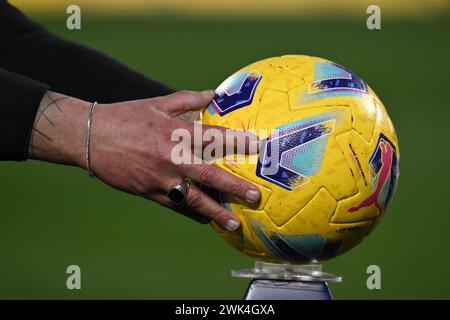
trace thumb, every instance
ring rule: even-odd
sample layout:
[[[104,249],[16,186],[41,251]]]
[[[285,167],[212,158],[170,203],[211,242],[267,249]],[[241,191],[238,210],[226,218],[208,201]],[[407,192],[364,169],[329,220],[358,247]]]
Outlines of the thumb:
[[[195,91],[179,91],[175,93],[162,97],[158,98],[158,109],[171,116],[177,116],[186,112],[200,110],[204,108],[211,102],[215,95],[215,92],[212,90],[206,90],[201,92]]]

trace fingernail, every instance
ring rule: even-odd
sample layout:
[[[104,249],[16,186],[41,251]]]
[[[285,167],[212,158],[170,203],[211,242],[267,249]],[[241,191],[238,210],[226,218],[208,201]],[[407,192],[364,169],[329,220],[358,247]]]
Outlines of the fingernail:
[[[260,192],[257,190],[249,189],[251,190],[246,191],[245,195],[246,201],[250,203],[254,203],[258,201],[260,197]]]
[[[213,96],[215,95],[215,91],[213,90],[205,90],[201,92],[201,94],[208,98]]]
[[[232,231],[234,231],[238,229],[240,225],[240,223],[238,221],[230,219],[231,220],[228,220],[225,226],[227,230]]]

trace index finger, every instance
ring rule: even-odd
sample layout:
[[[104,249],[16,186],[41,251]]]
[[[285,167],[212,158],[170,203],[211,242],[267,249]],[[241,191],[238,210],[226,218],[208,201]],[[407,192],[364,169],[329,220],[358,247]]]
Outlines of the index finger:
[[[188,124],[185,128],[191,133],[191,145],[196,154],[201,151],[204,151],[208,146],[212,146],[222,154],[215,156],[218,157],[234,154],[248,155],[257,154],[260,141],[258,136],[249,131],[237,130],[220,126],[212,125],[203,125],[195,122]]]

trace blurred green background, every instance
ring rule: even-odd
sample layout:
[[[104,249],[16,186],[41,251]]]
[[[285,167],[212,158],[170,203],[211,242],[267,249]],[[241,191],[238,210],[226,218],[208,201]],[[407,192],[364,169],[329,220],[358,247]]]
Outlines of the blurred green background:
[[[115,15],[97,16],[82,12],[82,31],[67,31],[65,10],[52,16],[30,12],[32,17],[60,36],[96,48],[142,72],[177,88],[200,89],[214,88],[236,69],[256,60],[280,54],[303,54],[320,56],[337,62],[355,71],[372,86],[384,102],[395,124],[400,139],[401,171],[397,192],[383,221],[369,238],[347,254],[325,263],[325,271],[344,275],[344,282],[330,285],[335,298],[376,299],[450,299],[450,254],[449,152],[450,46],[448,38],[450,19],[447,13],[412,19],[390,17],[382,20],[382,30],[366,29],[367,14],[363,8],[361,14],[345,17],[329,14],[313,17],[255,17],[251,19],[226,17],[182,17],[171,15],[129,16],[119,17]],[[199,225],[145,200],[116,191],[91,178],[79,169],[32,161],[22,163],[0,163],[0,298],[56,299],[241,299],[248,281],[230,277],[230,269],[252,266],[253,261],[228,246],[207,226]],[[66,289],[66,267],[72,264],[80,265],[82,272],[82,290]],[[372,264],[380,265],[382,273],[382,290],[368,290],[366,268]]]

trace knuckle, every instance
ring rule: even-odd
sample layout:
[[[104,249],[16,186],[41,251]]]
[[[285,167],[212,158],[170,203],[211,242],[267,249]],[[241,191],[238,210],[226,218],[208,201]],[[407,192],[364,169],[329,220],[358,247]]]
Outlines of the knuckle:
[[[199,100],[201,97],[200,93],[195,91],[186,91],[185,96],[186,94],[186,100],[191,104],[195,104],[199,102]]]
[[[234,196],[237,196],[241,194],[242,188],[240,184],[236,182],[233,182],[230,187],[229,193]]]
[[[155,157],[155,162],[160,165],[167,165],[169,161],[170,163],[170,158],[168,154],[165,152],[155,152],[157,153],[153,154],[153,157]]]
[[[202,198],[200,194],[199,193],[195,193],[191,195],[186,199],[186,205],[190,208],[195,210],[200,208],[202,203]]]
[[[193,91],[186,90],[182,90],[180,91],[179,92],[180,98],[181,98],[187,102],[191,102],[196,99],[197,96],[195,92]]]
[[[214,181],[215,178],[217,174],[217,169],[211,165],[205,165],[200,168],[200,181],[202,184],[211,185]]]
[[[223,225],[227,222],[229,218],[229,214],[227,213],[225,209],[218,208],[218,209],[212,211],[212,213],[211,218],[218,223],[222,225]]]
[[[143,182],[139,182],[132,185],[132,189],[134,194],[139,195],[145,197],[146,197],[148,189],[147,184],[141,183]]]
[[[149,196],[151,189],[151,183],[150,185],[149,179],[142,178],[138,180],[140,181],[135,181],[132,185],[132,187],[133,193],[144,197],[146,198]]]

